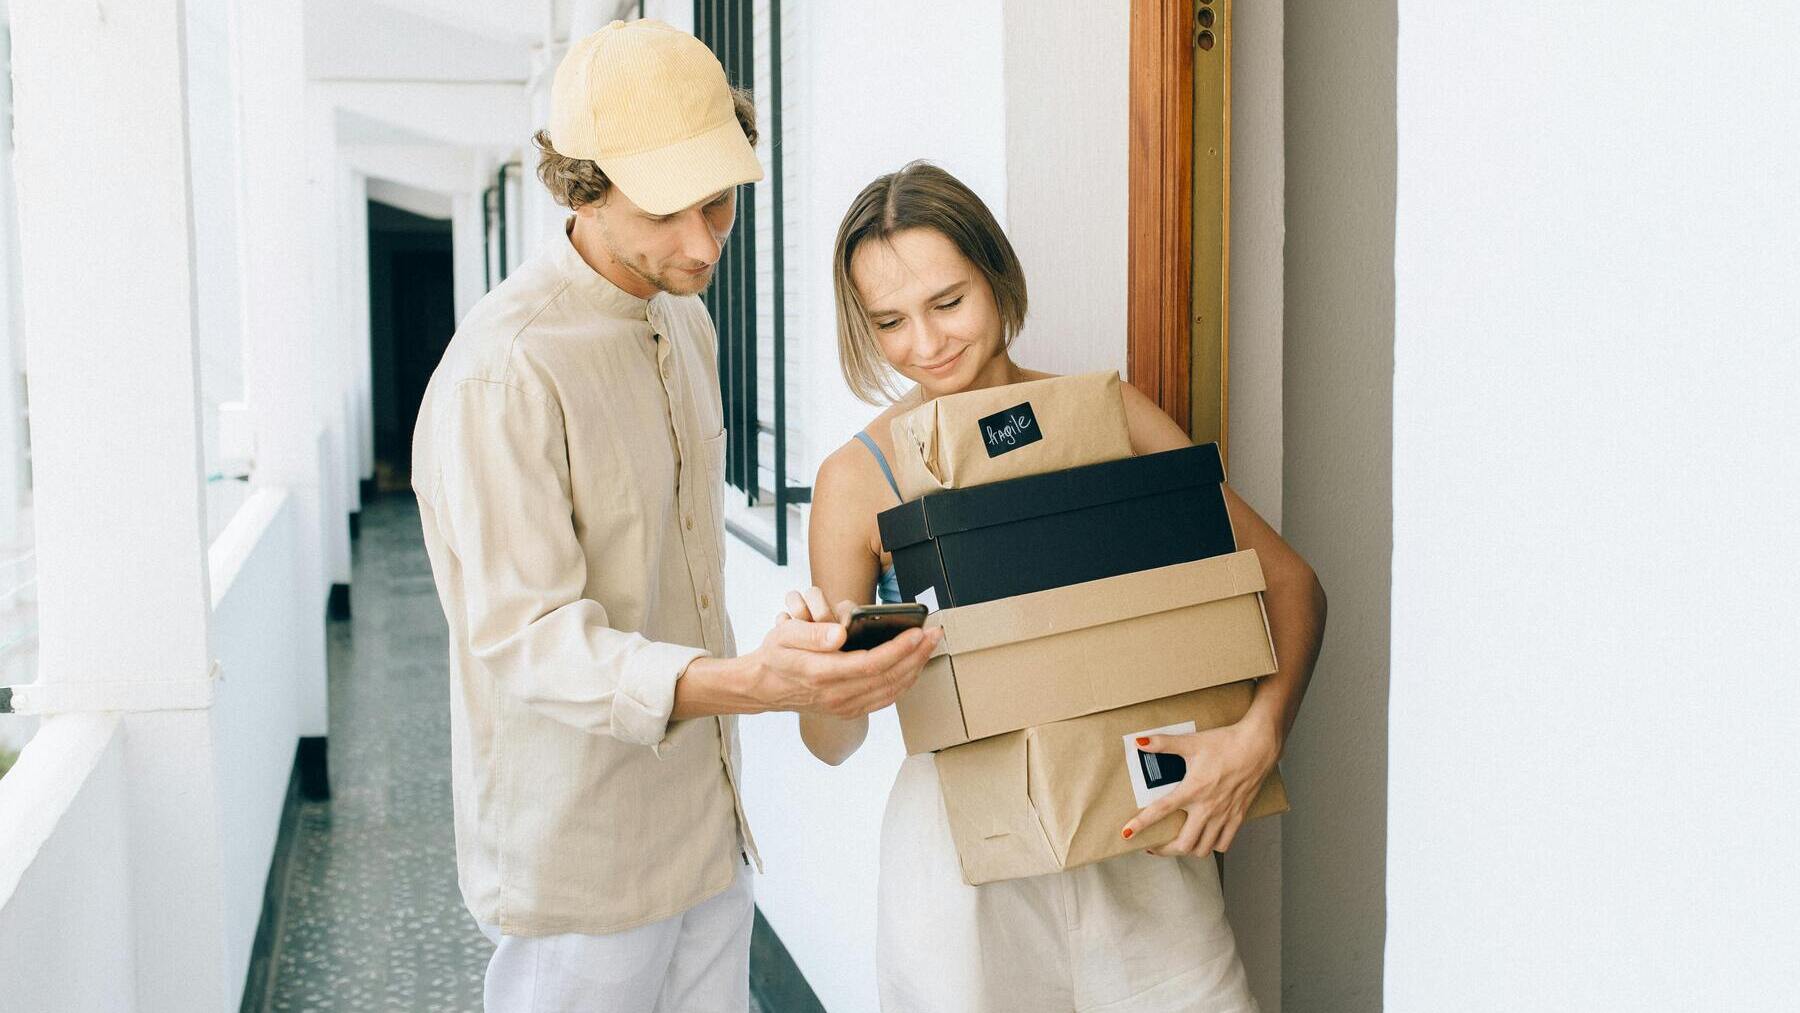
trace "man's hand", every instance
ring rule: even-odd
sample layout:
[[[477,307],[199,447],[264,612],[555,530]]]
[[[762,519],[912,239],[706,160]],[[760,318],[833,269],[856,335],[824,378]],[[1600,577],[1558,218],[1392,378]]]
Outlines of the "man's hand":
[[[867,651],[841,651],[847,631],[841,618],[825,607],[822,594],[815,588],[788,596],[789,611],[778,615],[776,624],[757,650],[733,659],[699,657],[690,663],[676,684],[671,720],[721,714],[745,714],[779,710],[855,719],[891,704],[912,686],[942,636],[941,630],[909,630],[885,644]],[[847,601],[839,606],[846,619],[852,606]]]
[[[912,686],[941,637],[941,631],[908,630],[892,640],[871,650],[844,652],[845,622],[853,605],[843,601],[836,610],[828,608],[818,588],[788,593],[786,607],[760,648],[740,660],[750,664],[750,691],[770,709],[820,714],[843,719],[857,718],[889,705]]]

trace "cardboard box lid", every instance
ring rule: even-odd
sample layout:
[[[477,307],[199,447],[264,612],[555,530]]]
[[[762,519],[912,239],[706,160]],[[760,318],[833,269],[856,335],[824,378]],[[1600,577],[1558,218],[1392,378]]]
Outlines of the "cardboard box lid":
[[[944,636],[932,657],[968,654],[1008,644],[1061,634],[1266,590],[1264,575],[1255,549],[1241,552],[936,612],[927,618],[926,626],[943,628]]]
[[[1220,484],[1225,478],[1217,444],[1208,444],[1003,481],[924,496],[879,513],[878,522],[883,547],[888,551],[964,531],[1179,489]]]

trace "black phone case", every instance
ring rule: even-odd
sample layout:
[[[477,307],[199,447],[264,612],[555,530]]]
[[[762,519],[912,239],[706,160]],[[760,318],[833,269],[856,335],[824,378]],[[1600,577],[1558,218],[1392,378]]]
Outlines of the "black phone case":
[[[842,651],[850,651],[871,649],[887,642],[906,630],[922,625],[923,617],[908,615],[881,615],[852,620]]]

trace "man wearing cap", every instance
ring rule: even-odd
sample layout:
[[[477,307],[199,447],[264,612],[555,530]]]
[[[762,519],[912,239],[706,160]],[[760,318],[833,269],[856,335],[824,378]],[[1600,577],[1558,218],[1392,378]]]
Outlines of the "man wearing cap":
[[[420,409],[412,469],[431,563],[450,631],[452,775],[460,886],[469,909],[496,946],[485,984],[488,1010],[745,1011],[754,844],[739,799],[735,714],[784,709],[851,716],[884,707],[913,682],[937,639],[914,630],[871,652],[841,653],[843,627],[782,617],[757,650],[737,658],[723,598],[722,421],[713,326],[700,299],[735,217],[736,187],[763,177],[754,152],[754,105],[730,89],[718,61],[696,38],[656,22],[615,23],[574,44],[554,78],[550,129],[538,135],[540,179],[572,213],[563,233],[469,311],[433,376]]]

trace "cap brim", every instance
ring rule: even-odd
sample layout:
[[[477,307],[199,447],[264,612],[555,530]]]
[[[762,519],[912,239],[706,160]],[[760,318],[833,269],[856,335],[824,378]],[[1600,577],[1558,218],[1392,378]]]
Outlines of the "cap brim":
[[[764,179],[763,169],[739,124],[734,119],[687,140],[645,152],[596,161],[613,184],[636,205],[648,213],[660,215],[674,214],[738,185]]]

